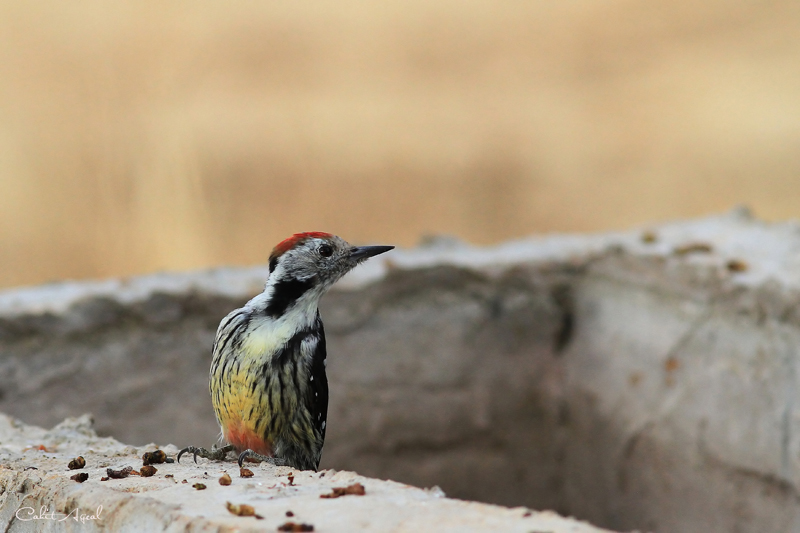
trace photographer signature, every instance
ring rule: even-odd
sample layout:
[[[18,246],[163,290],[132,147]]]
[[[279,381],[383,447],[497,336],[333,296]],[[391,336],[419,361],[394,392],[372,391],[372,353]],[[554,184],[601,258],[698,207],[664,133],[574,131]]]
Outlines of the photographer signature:
[[[48,510],[45,506],[41,506],[38,515],[33,507],[21,507],[16,512],[16,518],[21,521],[42,520],[64,521],[71,518],[78,522],[84,523],[94,520],[100,520],[103,507],[101,504],[94,514],[83,513],[77,508],[67,514],[54,512],[56,510]]]

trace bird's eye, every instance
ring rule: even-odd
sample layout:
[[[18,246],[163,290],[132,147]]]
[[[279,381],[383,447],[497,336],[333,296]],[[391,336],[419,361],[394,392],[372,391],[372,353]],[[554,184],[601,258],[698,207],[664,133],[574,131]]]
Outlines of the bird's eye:
[[[333,254],[333,250],[332,247],[326,244],[324,244],[320,246],[318,250],[320,255],[324,257],[329,257]]]

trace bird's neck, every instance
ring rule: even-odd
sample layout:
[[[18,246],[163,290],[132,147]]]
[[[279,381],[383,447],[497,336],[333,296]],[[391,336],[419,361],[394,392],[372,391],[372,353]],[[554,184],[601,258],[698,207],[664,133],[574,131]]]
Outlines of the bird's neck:
[[[277,282],[274,287],[268,284],[265,291],[251,300],[247,305],[251,312],[251,319],[248,327],[249,333],[242,345],[242,354],[260,359],[266,357],[270,359],[278,354],[292,338],[299,334],[304,335],[321,328],[318,310],[318,304],[323,291],[313,286],[301,292],[299,285]]]
[[[319,301],[325,291],[325,287],[320,285],[315,278],[301,279],[288,276],[279,276],[271,275],[263,292],[252,300],[250,304],[255,313],[262,316],[268,321],[295,325],[298,330],[309,327],[315,322],[318,312]]]

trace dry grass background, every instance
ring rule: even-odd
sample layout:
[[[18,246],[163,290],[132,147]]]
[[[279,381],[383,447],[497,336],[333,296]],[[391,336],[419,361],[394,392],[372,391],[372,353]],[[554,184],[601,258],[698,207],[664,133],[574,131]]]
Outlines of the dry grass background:
[[[323,2],[52,1],[0,3],[0,286],[216,265],[263,263],[273,243],[293,232],[308,229],[333,231],[355,242],[414,244],[422,234],[446,232],[480,244],[539,232],[601,230],[717,211],[745,201],[767,219],[794,217],[800,213],[800,3],[795,1],[683,0],[452,1]]]

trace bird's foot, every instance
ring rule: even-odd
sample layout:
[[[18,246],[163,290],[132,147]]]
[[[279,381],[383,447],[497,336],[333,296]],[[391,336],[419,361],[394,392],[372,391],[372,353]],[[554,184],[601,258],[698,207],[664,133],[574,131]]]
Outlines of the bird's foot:
[[[238,459],[239,468],[243,468],[243,462],[246,460],[253,462],[266,462],[275,466],[284,466],[287,464],[284,459],[267,456],[259,454],[250,449],[247,449],[239,454]]]
[[[210,451],[204,448],[200,447],[189,446],[179,451],[177,455],[176,461],[179,462],[181,457],[184,453],[192,453],[193,455],[194,462],[197,463],[197,456],[211,460],[218,461],[224,461],[227,457],[228,453],[235,450],[234,445],[227,445],[220,447],[213,445]]]

